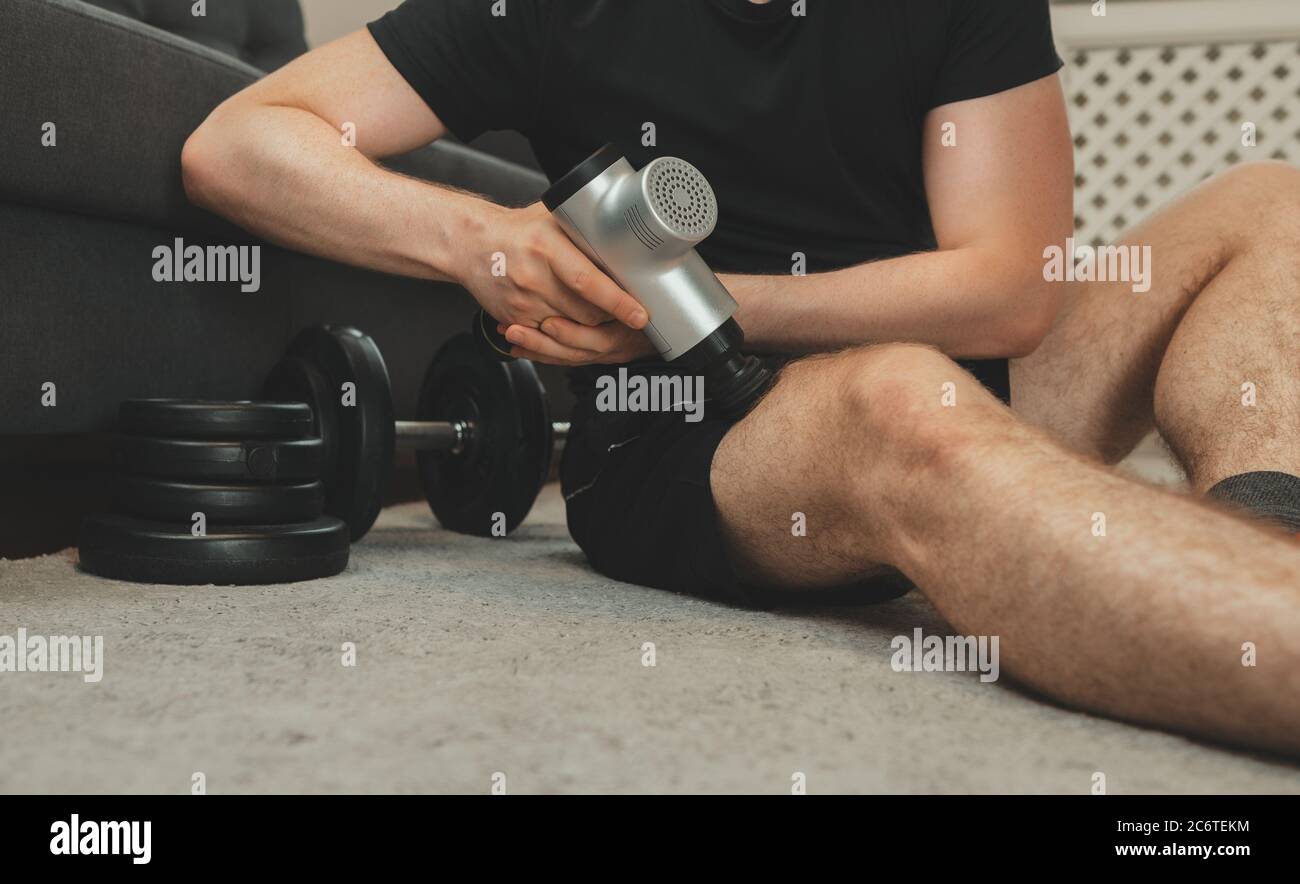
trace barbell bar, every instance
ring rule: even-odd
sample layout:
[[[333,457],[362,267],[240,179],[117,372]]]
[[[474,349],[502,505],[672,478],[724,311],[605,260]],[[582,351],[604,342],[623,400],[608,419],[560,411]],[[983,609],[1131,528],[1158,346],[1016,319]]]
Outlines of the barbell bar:
[[[394,422],[394,434],[398,451],[446,451],[456,454],[463,453],[475,431],[475,423],[471,421],[407,421],[399,420]],[[566,440],[570,429],[570,422],[551,422],[553,439],[560,443]]]

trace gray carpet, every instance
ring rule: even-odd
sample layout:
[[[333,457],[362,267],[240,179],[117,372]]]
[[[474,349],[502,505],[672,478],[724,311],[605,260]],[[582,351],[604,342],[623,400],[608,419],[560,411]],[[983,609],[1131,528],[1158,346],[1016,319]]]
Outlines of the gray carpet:
[[[0,562],[1,633],[104,635],[104,679],[89,685],[77,674],[0,673],[0,792],[188,792],[193,771],[204,772],[209,792],[487,792],[495,772],[504,772],[509,793],[789,793],[794,772],[805,773],[808,792],[1087,793],[1095,771],[1105,772],[1109,793],[1300,792],[1300,768],[1061,709],[1002,683],[982,685],[975,674],[893,672],[889,639],[920,625],[928,634],[946,629],[919,594],[881,605],[794,613],[755,613],[608,581],[589,570],[563,528],[562,503],[552,486],[526,525],[509,540],[458,537],[437,529],[423,503],[391,507],[359,546],[345,575],[330,580],[261,588],[174,588],[103,581],[77,571],[75,550],[32,560]],[[356,642],[358,666],[341,666],[342,643]],[[644,642],[655,644],[657,666],[641,665]]]

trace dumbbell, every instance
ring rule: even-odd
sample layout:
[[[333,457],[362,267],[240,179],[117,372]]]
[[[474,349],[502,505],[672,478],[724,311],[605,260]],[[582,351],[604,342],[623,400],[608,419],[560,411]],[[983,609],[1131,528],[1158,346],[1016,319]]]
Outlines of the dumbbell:
[[[365,534],[378,516],[396,449],[415,450],[426,498],[438,521],[449,530],[486,537],[514,530],[528,513],[546,479],[557,441],[567,437],[568,423],[551,423],[545,391],[533,365],[529,361],[500,362],[485,354],[469,333],[450,339],[432,359],[422,384],[415,421],[395,421],[388,372],[374,339],[354,328],[318,326],[303,330],[264,383],[264,399],[306,402],[311,407],[324,450],[322,474],[326,496],[325,511],[347,522],[354,542]]]

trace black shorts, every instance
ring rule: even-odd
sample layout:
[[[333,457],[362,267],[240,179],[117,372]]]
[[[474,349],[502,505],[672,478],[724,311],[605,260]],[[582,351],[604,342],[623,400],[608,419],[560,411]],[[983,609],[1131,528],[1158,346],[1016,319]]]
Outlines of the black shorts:
[[[588,367],[570,373],[577,402],[560,470],[570,533],[596,570],[616,580],[701,596],[748,607],[770,607],[777,604],[863,603],[901,595],[910,585],[900,576],[873,579],[871,584],[814,592],[778,592],[744,582],[726,551],[710,481],[713,456],[733,422],[707,416],[691,424],[681,412],[620,412],[596,410],[595,377],[618,370],[610,367]],[[983,382],[1006,400],[1006,362],[999,371],[992,363],[967,364]],[[666,366],[655,364],[636,369],[648,374],[666,374]]]

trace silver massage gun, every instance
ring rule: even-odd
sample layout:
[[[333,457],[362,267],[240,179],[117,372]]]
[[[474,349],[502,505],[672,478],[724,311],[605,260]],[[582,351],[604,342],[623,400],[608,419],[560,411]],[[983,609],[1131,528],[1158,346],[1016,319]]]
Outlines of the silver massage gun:
[[[744,339],[740,327],[732,318],[738,304],[693,247],[713,232],[718,216],[715,195],[702,173],[687,161],[670,157],[656,158],[638,172],[612,143],[602,148],[557,181],[544,193],[543,202],[571,240],[646,309],[650,320],[645,332],[663,359],[705,377],[705,396],[727,417],[739,417],[748,411],[771,383],[772,375],[757,358],[739,353]],[[481,335],[499,356],[507,356],[510,346],[496,330],[496,323],[481,311],[477,323]]]

